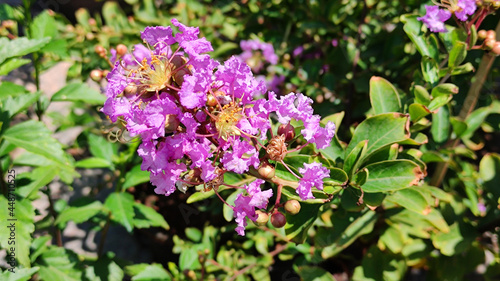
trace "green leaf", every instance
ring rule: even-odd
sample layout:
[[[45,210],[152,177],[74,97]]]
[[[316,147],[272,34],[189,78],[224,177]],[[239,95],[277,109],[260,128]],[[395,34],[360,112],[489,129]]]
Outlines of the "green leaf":
[[[24,87],[8,81],[1,81],[0,84],[0,99],[3,99],[9,97],[14,97],[25,94],[29,93],[29,91]]]
[[[378,214],[370,210],[366,209],[360,213],[356,212],[355,213],[347,212],[342,214],[340,213],[336,214],[332,219],[333,229],[329,228],[320,228],[315,239],[315,244],[323,248],[320,256],[324,259],[327,259],[336,255],[353,243],[358,237],[371,232],[378,218]]]
[[[320,267],[312,266],[299,266],[297,270],[297,274],[303,279],[301,280],[316,281],[336,281],[336,279],[329,272],[324,269]]]
[[[110,160],[94,157],[88,157],[90,158],[83,159],[76,162],[75,163],[75,167],[80,168],[92,169],[93,168],[111,168],[115,166],[109,161]]]
[[[355,172],[356,172],[360,164],[360,160],[363,159],[364,156],[366,152],[367,148],[368,140],[364,140],[359,142],[349,154],[346,158],[345,162],[344,163],[343,169],[347,174],[350,179]]]
[[[415,102],[423,105],[426,106],[430,103],[431,98],[430,95],[427,90],[423,87],[419,85],[415,85],[414,90],[413,88],[413,93],[415,97]]]
[[[404,260],[387,252],[381,251],[376,245],[372,245],[368,251],[364,255],[361,265],[355,268],[352,278],[353,281],[364,280],[362,281],[395,280],[404,280],[404,276],[407,270],[406,265]]]
[[[5,75],[9,74],[12,70],[16,69],[31,62],[32,61],[28,59],[16,58],[12,58],[7,60],[2,64],[0,66],[0,75]]]
[[[172,280],[171,277],[165,269],[159,264],[138,264],[136,265],[127,266],[126,269],[127,273],[132,276],[132,281],[144,281],[163,280],[167,281]]]
[[[368,118],[361,123],[355,130],[352,138],[346,150],[346,156],[352,151],[357,144],[364,140],[368,140],[368,145],[366,150],[365,159],[378,150],[395,143],[408,139],[410,136],[408,129],[409,123],[408,116],[397,113],[386,113],[384,114],[376,115]]]
[[[433,118],[431,128],[431,133],[435,142],[441,144],[448,140],[450,125],[449,112],[448,107],[441,107],[436,114],[433,115]]]
[[[415,45],[418,51],[423,57],[425,56],[437,59],[438,53],[439,55],[439,50],[437,45],[437,41],[434,37],[432,40],[428,40],[425,38],[425,34],[422,30],[422,22],[418,21],[416,15],[401,15],[401,20],[404,24],[403,28],[406,33],[410,39]]]
[[[323,181],[325,185],[338,186],[342,185],[348,181],[348,177],[345,171],[339,168],[329,168],[330,177],[325,179]]]
[[[44,251],[46,251],[52,239],[53,238],[49,235],[44,235],[33,239],[30,249],[31,254],[30,255],[30,259],[31,263],[35,263],[34,262]]]
[[[393,203],[420,214],[425,214],[429,212],[429,206],[426,199],[422,193],[415,188],[408,188],[399,190],[387,196],[385,199]]]
[[[39,50],[49,42],[51,38],[47,37],[40,39],[27,39],[26,37],[22,37],[10,40],[5,37],[0,37],[0,65],[9,58],[17,57],[26,55],[30,53],[35,52]]]
[[[228,222],[232,221],[234,216],[233,217],[234,212],[233,209],[225,204],[223,206],[223,215],[227,222],[228,220]],[[240,194],[244,192],[245,191],[240,189],[235,191],[228,197],[227,197],[226,201],[229,205],[234,206],[234,203],[238,194]]]
[[[133,209],[134,201],[133,196],[128,193],[113,193],[109,195],[104,204],[111,213],[112,215],[111,219],[116,222],[120,224],[126,228],[128,232],[132,232],[133,228],[134,208]]]
[[[100,281],[120,281],[124,280],[124,273],[120,266],[113,259],[114,254],[108,252],[106,256],[102,256],[94,262],[88,264],[85,270],[85,280]]]
[[[56,21],[52,15],[46,10],[34,18],[30,26],[31,38],[40,39],[48,37],[52,38],[56,37],[58,32],[56,24]]]
[[[309,204],[305,202],[301,202],[301,211],[297,214],[293,215],[286,213],[286,221],[285,230],[286,236],[289,240],[299,244],[303,243],[307,237],[307,232],[314,222],[316,220],[319,209],[321,206],[321,204]]]
[[[23,122],[9,128],[5,132],[3,136],[4,139],[28,151],[38,154],[63,165],[73,166],[64,152],[60,143],[56,139],[51,136],[51,131],[47,129],[43,123],[35,120],[32,120]]]
[[[2,280],[15,281],[25,281],[32,280],[31,278],[34,274],[38,272],[39,268],[40,267],[35,267],[31,268],[22,268],[20,269],[16,268],[14,272],[15,273],[13,273],[8,270],[6,270],[0,274],[0,279]]]
[[[417,164],[409,160],[400,159],[398,160],[393,160],[383,161],[368,165],[365,167],[369,172],[369,176],[365,183],[362,186],[363,191],[368,193],[379,192],[386,192],[404,189],[412,185],[416,185],[423,177],[423,173]]]
[[[4,99],[0,100],[0,104],[1,108],[5,109],[9,114],[9,117],[12,117],[17,114],[25,110],[33,104],[38,100],[41,94],[42,93],[39,92],[35,93],[30,93],[13,97],[8,97]]]
[[[84,205],[74,206],[67,208],[60,213],[54,223],[62,229],[65,227],[68,221],[73,221],[76,223],[82,223],[87,221],[98,214],[103,211],[103,206],[101,202],[97,201],[87,202]]]
[[[479,169],[480,178],[482,179],[484,188],[489,192],[491,192],[494,196],[494,198],[500,198],[500,188],[498,188],[500,185],[500,155],[496,153],[488,153],[482,158],[480,162]]]
[[[435,84],[439,81],[439,67],[437,62],[432,58],[426,56],[422,58],[421,67],[422,72],[424,80],[434,85]]]
[[[468,249],[477,236],[476,229],[475,231],[474,227],[466,223],[456,223],[450,226],[450,230],[448,233],[438,232],[432,236],[432,240],[433,244],[443,255],[450,256],[456,255],[461,253]]]
[[[411,118],[411,121],[416,122],[422,118],[426,116],[432,112],[425,106],[421,104],[415,103],[410,105],[408,110]]]
[[[461,137],[463,133],[467,130],[468,127],[466,122],[462,121],[457,118],[452,116],[451,118],[450,116],[450,122],[452,126],[454,134],[458,137]]]
[[[34,220],[35,212],[30,200],[20,200],[16,199],[15,201],[9,200],[3,196],[0,196],[0,217],[6,219],[3,230],[0,233],[0,244],[3,249],[7,249],[9,252],[13,244],[7,244],[11,241],[15,241],[15,255],[20,265],[27,268],[31,267],[29,255],[30,253],[30,247],[32,239],[31,234],[35,232]],[[10,239],[13,232],[14,240]],[[13,223],[13,227],[8,227],[12,225]]]
[[[455,84],[447,83],[443,83],[445,84],[441,84],[433,88],[431,94],[433,98],[437,98],[439,96],[444,96],[448,97],[451,95],[457,94],[459,93],[459,89]]]
[[[448,65],[449,68],[452,69],[458,66],[463,62],[467,55],[467,46],[465,42],[457,41],[453,46],[449,54]]]
[[[152,208],[137,202],[134,202],[135,217],[134,218],[134,226],[138,228],[146,228],[152,226],[161,227],[167,230],[169,229],[169,226],[162,215]]]
[[[384,232],[380,237],[380,238],[379,242],[383,243],[391,252],[396,254],[401,252],[405,244],[405,240],[408,239],[404,233],[398,227],[398,225],[392,226],[391,224]]]
[[[438,109],[442,107],[448,103],[452,98],[452,96],[450,95],[448,96],[442,95],[432,99],[428,107],[431,112],[436,113]]]
[[[183,250],[180,254],[179,261],[179,268],[182,270],[193,270],[200,269],[201,265],[198,258],[198,250],[195,248],[188,248]]]
[[[394,86],[390,82],[385,79],[381,77],[373,76],[370,80],[370,100],[375,113],[376,114],[386,113],[393,112],[399,112],[401,109],[401,103],[398,92]]]
[[[81,280],[82,270],[79,265],[79,260],[77,255],[73,252],[67,249],[60,247],[52,246],[46,251],[37,259],[37,263],[40,267],[39,274],[39,280],[64,281],[77,281]]]
[[[39,189],[45,186],[51,182],[55,177],[59,173],[58,168],[53,165],[46,165],[48,166],[43,166],[35,168],[31,172],[27,173],[20,174],[19,179],[26,179],[31,181],[27,184],[22,186],[17,186],[16,193],[20,196],[25,198],[29,198],[32,196],[37,194]]]
[[[141,165],[139,164],[135,166],[130,170],[130,171],[126,173],[125,178],[125,180],[123,184],[123,189],[126,189],[130,187],[139,185],[140,184],[145,183],[150,181],[150,172],[148,171],[142,171],[141,169]]]
[[[52,96],[51,101],[80,101],[88,104],[95,105],[102,105],[106,100],[106,96],[102,94],[96,90],[91,88],[87,85],[82,83],[74,82],[76,83],[71,83],[67,85],[61,89]]]

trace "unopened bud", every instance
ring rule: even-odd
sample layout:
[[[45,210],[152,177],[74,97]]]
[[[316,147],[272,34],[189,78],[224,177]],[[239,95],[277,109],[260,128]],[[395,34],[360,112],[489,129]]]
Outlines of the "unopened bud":
[[[191,73],[188,68],[183,68],[176,71],[173,77],[174,80],[179,86],[183,84],[184,80],[184,76],[186,75],[190,75]]]
[[[102,80],[103,76],[103,71],[101,70],[95,69],[90,72],[90,77],[93,81],[98,82]]]
[[[184,65],[187,61],[188,60],[184,57],[180,55],[175,55],[175,56],[171,58],[170,62],[177,68],[178,68]]]
[[[269,215],[267,213],[260,210],[258,210],[256,211],[257,219],[255,220],[255,224],[259,226],[262,226],[266,225],[269,219]]]
[[[95,19],[93,18],[89,18],[88,20],[88,24],[91,26],[95,26],[97,23]]]
[[[107,52],[105,48],[104,47],[100,45],[96,45],[94,49],[97,54],[101,57],[106,57]]]
[[[494,46],[491,51],[493,53],[496,55],[500,55],[500,41],[496,41],[498,42],[495,42]]]
[[[172,133],[176,131],[180,123],[175,114],[167,114],[165,120],[165,132],[168,133]]]
[[[478,39],[482,40],[486,39],[487,35],[487,31],[485,30],[482,30],[478,31]]]
[[[488,30],[487,32],[486,39],[491,39],[496,40],[496,34],[495,30]]]
[[[187,269],[183,271],[184,275],[189,279],[187,280],[196,280],[197,276],[196,278],[196,274],[193,270],[189,270]]]
[[[124,89],[123,94],[127,97],[129,97],[136,94],[138,92],[138,88],[136,84],[135,83],[131,83]]]
[[[284,135],[285,137],[285,142],[289,142],[294,139],[295,135],[295,131],[293,126],[292,125],[288,123],[289,124],[283,124],[278,127],[277,134],[280,135]]]
[[[487,50],[492,50],[495,45],[496,41],[497,40],[493,39],[488,38],[484,41],[484,45]]]
[[[300,212],[301,207],[300,202],[299,202],[296,200],[290,200],[285,203],[284,208],[286,211],[292,215],[294,215]]]
[[[286,222],[286,217],[280,212],[276,212],[271,215],[271,224],[276,228],[280,228],[284,226],[285,226]]]
[[[259,167],[258,170],[259,175],[263,177],[265,179],[272,179],[275,175],[275,167],[267,161],[267,159],[263,161]]]
[[[119,56],[122,56],[126,54],[128,50],[126,46],[124,44],[120,44],[116,46],[116,51]]]
[[[217,105],[217,101],[215,97],[211,94],[208,94],[207,96],[207,100],[206,105],[211,107],[215,107]]]

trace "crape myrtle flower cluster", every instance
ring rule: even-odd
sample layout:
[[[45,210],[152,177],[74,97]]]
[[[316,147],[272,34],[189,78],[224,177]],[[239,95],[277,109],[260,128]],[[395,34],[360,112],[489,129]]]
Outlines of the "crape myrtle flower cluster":
[[[255,79],[248,64],[233,56],[223,63],[217,62],[205,53],[213,51],[210,41],[199,37],[199,28],[185,26],[173,18],[172,23],[179,30],[175,34],[171,26],[148,27],[140,34],[146,45],[136,45],[132,53],[120,56],[112,51],[110,61],[115,65],[107,76],[108,82],[106,93],[107,99],[102,110],[113,122],[122,122],[132,137],[137,137],[142,141],[137,152],[143,160],[140,168],[151,172],[150,178],[156,193],[168,196],[178,189],[184,193],[191,186],[203,185],[206,191],[212,189],[227,204],[217,192],[219,186],[224,185],[233,188],[244,188],[245,193],[237,196],[233,209],[237,224],[236,233],[244,235],[247,218],[256,221],[258,209],[266,209],[274,189],[263,190],[265,182],[275,177],[273,172],[261,177],[260,168],[273,168],[269,161],[283,164],[292,172],[283,161],[287,153],[298,150],[308,144],[314,144],[320,149],[329,146],[336,128],[331,121],[324,127],[320,126],[320,116],[313,114],[312,100],[300,93],[293,93],[280,97],[266,90],[264,83]],[[329,170],[318,163],[310,163],[298,168],[302,176],[296,175],[298,183],[294,186],[302,201],[313,197],[311,188],[323,189],[323,178],[329,177]],[[258,179],[243,187],[230,186],[224,183],[224,175],[228,172],[252,175]],[[303,123],[301,134],[306,143],[289,150],[290,141],[296,139],[294,128],[290,124],[292,119]],[[271,116],[282,124],[276,132],[272,131]],[[281,189],[279,185],[277,197],[280,197]]]
[[[416,19],[423,22],[428,27],[431,32],[446,32],[448,31],[445,26],[445,22],[453,16],[459,24],[463,24],[467,31],[473,23],[478,27],[486,15],[497,9],[500,4],[500,0],[484,0],[480,1],[472,0],[441,0],[440,3],[436,3],[436,5],[425,5],[426,14],[423,16]]]

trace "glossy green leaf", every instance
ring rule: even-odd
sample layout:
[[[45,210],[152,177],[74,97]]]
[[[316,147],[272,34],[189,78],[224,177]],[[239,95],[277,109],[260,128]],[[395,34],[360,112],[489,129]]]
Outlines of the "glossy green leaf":
[[[105,159],[94,157],[89,157],[75,162],[75,167],[80,168],[92,169],[95,168],[112,168],[113,164],[109,161]]]
[[[134,202],[133,208],[134,206],[135,215],[133,221],[135,227],[140,228],[145,228],[153,226],[154,227],[161,227],[167,230],[169,229],[169,226],[162,215],[152,208],[140,203]]]
[[[459,89],[455,84],[447,83],[443,83],[445,84],[441,84],[433,88],[431,94],[433,98],[437,98],[439,96],[443,96],[443,95],[448,97],[451,95],[458,94],[459,90]]]
[[[434,38],[430,40],[426,39],[425,34],[422,30],[423,23],[417,20],[417,15],[405,15],[401,17],[401,21],[405,24],[403,28],[406,33],[410,39],[415,45],[418,51],[423,57],[425,56],[437,59],[437,55],[439,54],[439,48],[438,50],[437,40]]]
[[[4,62],[9,58],[17,57],[26,55],[30,53],[35,52],[39,50],[49,42],[51,38],[47,37],[39,39],[28,39],[25,37],[21,37],[11,40],[6,37],[0,37],[0,66]]]
[[[421,104],[415,103],[410,105],[408,110],[411,118],[411,121],[416,122],[422,118],[426,116],[432,112],[425,106]]]
[[[22,148],[34,153],[39,154],[49,159],[64,165],[72,165],[69,160],[67,155],[64,152],[60,143],[56,139],[51,136],[52,134],[45,126],[42,122],[32,120],[23,122],[11,127],[4,132],[3,138],[11,143],[13,143]]]
[[[0,280],[13,281],[25,281],[32,280],[32,278],[31,278],[34,274],[38,272],[39,268],[40,267],[34,267],[32,268],[19,268],[21,269],[16,268],[14,273],[13,273],[8,270],[3,271],[0,275]]]
[[[83,102],[87,104],[96,105],[102,105],[106,100],[106,95],[102,94],[96,90],[91,88],[87,85],[83,83],[76,82],[68,84],[61,89],[52,96],[51,101],[79,101]]]
[[[390,82],[385,79],[381,77],[373,76],[370,80],[370,100],[375,113],[376,114],[386,113],[393,112],[399,112],[401,109],[401,101],[398,93],[396,89]]]
[[[17,114],[25,110],[35,103],[39,98],[42,93],[38,92],[36,93],[30,93],[13,97],[9,97],[0,100],[0,107],[4,109],[8,112],[10,118]]]
[[[366,152],[367,148],[368,141],[367,140],[363,140],[357,144],[347,156],[345,161],[344,164],[343,169],[347,174],[350,178],[356,172],[360,164],[360,161],[364,156]]]
[[[130,187],[139,185],[140,184],[145,183],[150,181],[150,172],[148,171],[142,171],[141,169],[141,165],[139,164],[135,166],[134,166],[130,171],[126,173],[125,178],[125,180],[123,184],[123,189],[126,189]]]
[[[466,223],[456,223],[451,225],[448,233],[439,232],[433,235],[432,238],[433,245],[444,255],[448,256],[452,256],[461,253],[471,246],[469,245],[474,241],[477,234],[474,228],[470,225]]]
[[[421,64],[421,68],[424,80],[434,85],[435,84],[439,81],[439,68],[438,64],[434,59],[427,57],[423,57]]]
[[[139,266],[140,265],[142,266],[141,269],[136,272],[132,273],[132,280],[135,281],[144,281],[159,280],[163,280],[167,281],[172,280],[171,277],[165,269],[159,264],[150,264],[152,265],[146,264],[137,264],[135,265],[127,266],[126,269],[129,273],[130,272],[130,268]]]
[[[325,229],[326,235],[319,235],[315,241],[324,247],[321,253],[322,258],[327,259],[336,255],[353,243],[358,238],[363,235],[371,232],[378,218],[377,213],[367,209],[361,213],[348,213],[344,215],[339,215],[331,219],[334,226],[333,231],[329,229]],[[318,241],[317,239],[322,239],[322,241]]]
[[[384,161],[368,165],[365,167],[369,172],[368,178],[362,186],[364,192],[372,193],[373,192],[386,192],[400,190],[416,184],[423,178],[423,173],[418,165],[411,161],[402,159],[400,160],[394,160]]]
[[[430,95],[427,90],[423,87],[419,85],[415,85],[413,92],[415,98],[415,102],[423,105],[426,106],[429,104],[431,99]]]
[[[468,127],[466,122],[462,121],[457,118],[452,116],[451,118],[450,116],[450,123],[451,123],[454,134],[458,137],[461,137],[466,131]]]
[[[331,273],[320,267],[312,266],[301,266],[297,268],[297,274],[303,279],[301,280],[320,281],[336,281],[336,280]]]
[[[361,266],[356,267],[352,279],[353,281],[357,281],[361,280],[366,281],[391,280],[403,280],[407,268],[404,260],[400,259],[395,256],[381,250],[374,245],[364,254]]]
[[[0,233],[0,246],[4,249],[10,250],[13,244],[8,241],[15,241],[15,256],[19,264],[26,268],[31,267],[30,256],[29,258],[30,251],[30,247],[32,239],[31,235],[35,232],[34,220],[35,212],[34,208],[31,204],[31,201],[26,199],[22,200],[16,199],[15,201],[9,200],[3,196],[0,196],[0,217],[4,219],[4,229]],[[12,231],[15,235],[11,236]],[[14,240],[10,239],[12,236]]]
[[[433,114],[433,118],[431,128],[431,133],[433,138],[436,143],[443,143],[448,140],[448,137],[450,133],[450,118],[449,111],[447,107],[440,107],[437,113]]]
[[[4,63],[0,65],[0,75],[5,75],[9,74],[12,70],[16,69],[31,62],[32,61],[28,59],[18,58],[9,58],[11,59],[7,59]]]
[[[409,138],[408,128],[409,124],[408,116],[397,113],[386,113],[384,114],[376,115],[368,118],[361,123],[355,130],[352,138],[346,150],[346,157],[352,151],[357,144],[364,140],[368,140],[368,145],[366,151],[365,158],[369,157],[373,153],[382,148]]]
[[[405,189],[399,190],[387,196],[386,200],[390,201],[407,209],[415,212],[420,214],[424,214],[424,215],[428,212],[430,207],[427,201],[422,193],[416,188],[407,188]]]
[[[342,185],[348,180],[348,177],[345,171],[341,169],[337,168],[329,168],[330,177],[323,180],[324,184],[327,185],[337,186]]]
[[[97,201],[93,201],[78,206],[74,206],[67,208],[60,213],[54,223],[63,229],[66,225],[68,221],[72,221],[76,223],[82,223],[87,221],[91,218],[103,211],[103,206],[101,202]]]
[[[301,209],[299,213],[294,215],[286,214],[286,221],[285,230],[286,236],[289,240],[299,244],[304,242],[307,237],[307,232],[314,222],[316,220],[319,209],[321,206],[321,204],[310,204],[302,201],[301,205]]]
[[[479,169],[479,173],[482,180],[484,188],[489,192],[491,192],[496,198],[500,198],[500,155],[496,153],[491,153],[484,155],[480,162]]]
[[[383,243],[384,246],[388,248],[391,252],[396,254],[401,252],[405,244],[405,241],[407,238],[403,232],[399,229],[397,225],[389,226],[383,233],[380,237],[379,243]]]
[[[104,204],[111,213],[112,214],[111,219],[116,222],[120,224],[126,228],[128,232],[132,232],[133,228],[134,208],[133,209],[134,201],[133,196],[128,193],[111,193],[106,200]]]
[[[35,168],[30,172],[21,174],[18,179],[23,179],[31,181],[25,185],[19,186],[16,188],[16,192],[19,196],[27,198],[37,194],[40,188],[44,187],[48,184],[55,178],[58,173],[58,168],[53,165],[46,165],[48,166],[43,166]]]
[[[467,45],[465,42],[461,42],[459,41],[454,44],[449,54],[448,65],[449,68],[452,69],[458,66],[463,62],[467,55]]]
[[[40,266],[39,275],[40,280],[67,281],[77,281],[82,280],[82,271],[83,271],[79,265],[79,261],[78,257],[75,253],[70,250],[60,247],[52,246],[40,256],[37,260],[37,264]]]

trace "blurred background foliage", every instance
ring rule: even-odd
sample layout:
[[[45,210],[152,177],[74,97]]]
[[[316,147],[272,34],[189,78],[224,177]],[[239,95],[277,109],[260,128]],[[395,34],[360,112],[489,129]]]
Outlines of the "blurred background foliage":
[[[497,59],[485,79],[477,109],[467,121],[452,118],[461,108],[475,72],[470,69],[449,77],[448,82],[463,90],[453,96],[428,79],[417,44],[409,38],[404,23],[422,28],[410,15],[423,15],[424,1],[326,0],[161,1],[149,0],[100,1],[24,1],[0,4],[1,35],[15,43],[0,40],[1,74],[6,75],[24,64],[38,90],[35,94],[9,82],[2,82],[2,136],[0,152],[3,176],[10,169],[25,166],[33,168],[19,177],[17,211],[26,227],[18,229],[18,238],[30,242],[19,246],[18,261],[20,268],[15,275],[5,270],[0,277],[6,280],[356,280],[496,280],[500,277],[498,188],[500,184],[499,128],[499,64]],[[277,93],[302,92],[314,99],[316,113],[336,121],[338,129],[332,148],[324,152],[334,167],[346,169],[344,153],[350,139],[361,140],[355,129],[360,124],[374,124],[380,111],[373,103],[372,83],[393,92],[401,105],[399,110],[411,124],[412,138],[389,142],[380,153],[363,160],[362,154],[355,155],[367,165],[382,160],[406,159],[428,174],[419,191],[368,193],[363,204],[356,204],[361,194],[359,189],[334,187],[337,194],[329,204],[302,204],[301,215],[294,221],[305,224],[292,239],[280,229],[249,226],[246,237],[236,237],[232,215],[212,193],[178,192],[168,198],[154,194],[147,173],[140,171],[140,159],[135,152],[138,142],[109,142],[121,136],[121,129],[107,123],[98,109],[105,98],[86,84],[93,70],[110,70],[110,64],[95,52],[97,45],[109,51],[120,43],[131,49],[140,42],[140,33],[146,26],[169,25],[172,17],[189,26],[197,26],[214,48],[213,56],[221,60],[241,53],[240,41],[254,39],[272,44],[280,60],[274,65],[264,62],[258,52],[250,63]],[[106,174],[87,196],[68,202],[61,200],[50,202],[50,212],[35,221],[35,210],[30,204],[42,194],[51,198],[49,182],[60,181],[70,186],[87,169],[104,169]],[[121,225],[153,253],[153,263],[131,263],[132,258],[102,251],[109,225]],[[70,220],[76,223],[90,222],[101,237],[97,251],[91,256],[78,255],[63,246],[62,233]],[[62,61],[70,63],[66,85],[49,99],[39,91],[39,75]],[[69,113],[47,112],[52,132],[41,122],[28,119],[42,119],[49,104],[69,100]],[[76,127],[83,128],[73,144],[61,145],[52,135]],[[430,185],[439,161],[450,163],[450,172],[436,188]],[[39,135],[50,149],[45,151],[21,142],[26,136],[22,132]],[[459,64],[477,66],[484,51],[469,51]],[[364,133],[374,138],[373,128],[388,129],[392,121],[403,129],[397,118],[384,115],[385,126],[363,128]],[[460,39],[439,37],[438,59],[447,60],[446,40],[456,43]],[[427,92],[427,98],[451,97],[433,107],[418,94]],[[495,29],[499,15],[487,17],[481,28]],[[421,116],[409,109],[414,103],[413,109],[427,106],[434,110]],[[15,159],[9,154],[18,146],[28,151]],[[445,146],[461,137],[466,146]],[[349,151],[364,151],[356,143],[350,142]],[[115,190],[104,198],[96,197],[102,190]],[[422,31],[418,36],[428,41],[432,36]],[[105,87],[105,80],[97,76],[98,87]],[[238,183],[241,178],[226,178],[228,183]],[[381,82],[372,82],[373,76],[386,78]],[[221,191],[223,197],[237,196]],[[9,51],[21,45],[20,52]]]

